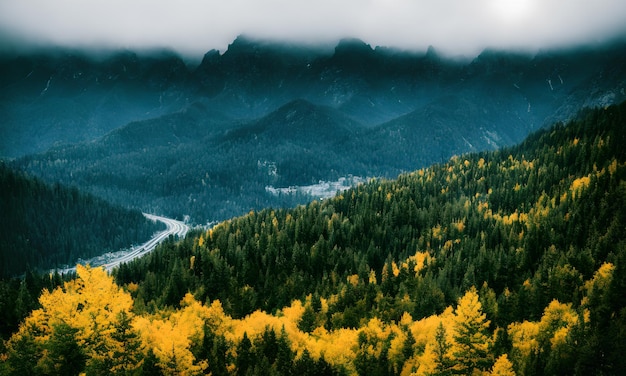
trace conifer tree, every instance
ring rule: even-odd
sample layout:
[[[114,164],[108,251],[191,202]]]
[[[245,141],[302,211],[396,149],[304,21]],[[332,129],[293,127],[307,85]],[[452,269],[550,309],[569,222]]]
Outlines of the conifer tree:
[[[51,335],[45,346],[46,350],[45,354],[40,364],[44,374],[51,375],[67,376],[78,375],[82,372],[85,366],[86,357],[83,351],[76,341],[76,334],[78,330],[64,323],[53,324],[53,330]]]
[[[435,338],[435,345],[434,349],[435,359],[435,365],[436,375],[451,375],[454,364],[452,359],[450,350],[453,345],[447,341],[447,336],[446,329],[441,321],[437,327]]]
[[[253,359],[252,344],[248,337],[247,333],[244,331],[243,337],[239,343],[237,347],[236,370],[237,376],[243,376],[247,375],[248,371],[254,364]]]
[[[475,287],[472,287],[464,296],[459,299],[454,318],[453,337],[455,342],[454,345],[453,353],[456,364],[456,372],[469,375],[476,369],[483,371],[489,369],[493,363],[493,357],[490,353],[492,341],[488,334],[489,325],[490,323],[483,312]]]

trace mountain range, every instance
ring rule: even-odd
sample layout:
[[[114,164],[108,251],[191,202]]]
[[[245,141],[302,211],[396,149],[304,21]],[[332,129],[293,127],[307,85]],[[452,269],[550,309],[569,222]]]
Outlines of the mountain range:
[[[0,155],[14,160],[13,165],[48,180],[74,185],[119,204],[178,217],[189,215],[196,221],[219,220],[264,206],[291,205],[311,197],[273,197],[264,188],[311,184],[348,175],[389,177],[467,152],[494,149],[521,141],[528,133],[555,122],[571,119],[584,107],[601,107],[626,100],[626,49],[622,43],[571,50],[541,52],[535,55],[488,50],[471,60],[446,58],[431,48],[424,54],[370,46],[356,39],[343,40],[334,48],[297,46],[238,37],[225,52],[209,51],[197,67],[170,53],[139,55],[128,52],[93,57],[76,51],[51,51],[0,59],[0,112],[6,120],[0,131]]]

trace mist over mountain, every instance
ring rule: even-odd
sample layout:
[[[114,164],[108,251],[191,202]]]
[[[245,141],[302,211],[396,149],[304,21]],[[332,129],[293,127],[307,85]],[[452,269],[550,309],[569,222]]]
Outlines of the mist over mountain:
[[[373,48],[359,40],[345,39],[334,48],[293,46],[238,37],[223,54],[210,50],[198,66],[192,67],[173,54],[142,56],[127,52],[97,59],[75,52],[42,53],[1,60],[0,112],[6,120],[1,129],[0,155],[19,158],[14,164],[49,181],[59,181],[80,187],[116,203],[180,217],[190,214],[197,221],[221,219],[267,205],[289,205],[311,199],[304,197],[273,197],[265,188],[312,184],[349,175],[389,177],[467,152],[494,149],[521,141],[529,132],[558,121],[572,119],[583,107],[601,107],[626,100],[626,49],[622,43],[571,50],[541,52],[534,56],[502,51],[487,50],[469,62],[441,57],[433,47],[421,54],[377,47]]]
[[[127,51],[95,57],[81,51],[55,50],[0,58],[0,110],[4,119],[0,156],[13,157],[44,151],[53,145],[93,140],[132,121],[145,120],[178,111],[191,103],[199,101],[232,117],[248,119],[260,117],[295,99],[305,99],[314,103],[333,107],[367,126],[375,126],[424,107],[441,97],[450,95],[471,98],[487,96],[512,117],[520,117],[526,127],[535,128],[572,115],[583,105],[603,105],[619,101],[624,80],[624,44],[568,51],[541,53],[533,57],[508,52],[486,51],[470,62],[441,58],[433,48],[422,54],[370,46],[358,40],[343,40],[334,48],[316,48],[257,41],[239,36],[221,56],[216,50],[208,52],[198,67],[188,66],[180,57],[168,52],[140,55]]]

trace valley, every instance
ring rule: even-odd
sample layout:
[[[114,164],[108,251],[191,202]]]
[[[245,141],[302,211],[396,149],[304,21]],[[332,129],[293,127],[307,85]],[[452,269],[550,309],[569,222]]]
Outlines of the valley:
[[[140,245],[134,245],[128,250],[106,253],[87,260],[78,259],[77,265],[89,265],[92,267],[101,267],[110,272],[121,264],[133,261],[135,259],[144,256],[152,251],[162,242],[170,237],[177,238],[183,238],[189,230],[188,226],[182,222],[159,216],[143,213],[145,217],[152,221],[157,221],[165,224],[166,229],[153,235],[151,239]],[[51,270],[50,273],[68,274],[72,274],[76,273],[76,266],[71,267],[67,266],[61,269],[57,268]]]
[[[39,179],[11,168],[0,160],[0,252],[0,278],[9,278],[30,273],[44,273],[51,269],[74,263],[79,259],[89,259],[147,241],[156,232],[161,232],[166,226],[148,219],[138,211],[119,206],[80,191],[74,187],[69,187],[58,184],[48,184]]]
[[[165,374],[386,375],[481,374],[485,375],[622,374],[626,367],[624,356],[626,261],[626,132],[626,102],[605,108],[583,111],[576,120],[539,130],[515,146],[451,157],[448,161],[399,175],[396,179],[371,179],[331,198],[289,208],[266,208],[227,220],[210,229],[193,229],[182,239],[163,242],[150,253],[120,265],[108,275],[103,269],[78,266],[76,276],[63,281],[58,275],[39,278],[28,273],[23,282],[0,281],[0,293],[13,294],[23,318],[4,344],[0,374],[42,374],[61,366],[89,374],[121,369],[143,374]],[[44,288],[36,305],[27,306],[30,288]],[[81,362],[67,362],[68,357],[77,357]],[[0,314],[15,312],[4,306]]]
[[[528,55],[511,52],[487,50],[471,60],[449,59],[430,48],[425,54],[370,46],[359,40],[343,40],[334,47],[300,47],[239,37],[222,53],[210,50],[198,66],[187,66],[181,58],[167,53],[144,56],[124,52],[97,60],[72,51],[4,59],[0,89],[1,113],[8,121],[1,130],[21,133],[1,135],[0,155],[11,157],[11,166],[50,181],[74,186],[117,204],[180,219],[189,214],[193,223],[220,221],[263,207],[288,207],[305,203],[316,197],[305,194],[276,196],[265,187],[306,186],[351,175],[393,178],[400,173],[444,162],[454,155],[501,148],[521,141],[531,132],[554,123],[574,118],[582,108],[608,105],[626,100],[626,51],[620,43]],[[20,149],[20,139],[27,139],[31,148]],[[26,117],[40,113],[37,123]],[[73,133],[77,138],[64,137],[62,132]],[[113,102],[98,99],[115,98]]]
[[[95,56],[80,50],[42,49],[0,58],[0,258],[0,375],[101,374],[166,375],[538,375],[571,374],[617,375],[625,373],[626,289],[626,53],[624,41],[531,54],[487,49],[474,58],[448,58],[433,48],[421,53],[371,46],[357,39],[346,39],[333,46],[297,46],[239,36],[223,51],[209,51],[197,66],[172,53],[119,51]]]

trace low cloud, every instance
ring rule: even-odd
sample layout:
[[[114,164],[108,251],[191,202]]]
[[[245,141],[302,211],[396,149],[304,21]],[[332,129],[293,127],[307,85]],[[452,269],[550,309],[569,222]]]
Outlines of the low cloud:
[[[626,34],[626,3],[622,0],[440,0],[346,0],[341,2],[332,0],[305,1],[297,0],[185,0],[171,1],[137,0],[9,0],[0,2],[0,40],[75,47],[143,49],[148,48],[170,48],[187,55],[200,55],[210,49],[225,50],[236,36],[242,34],[263,38],[312,43],[331,42],[343,37],[358,37],[373,45],[382,45],[423,51],[430,45],[450,54],[473,54],[487,47],[505,49],[537,49],[603,41]]]

